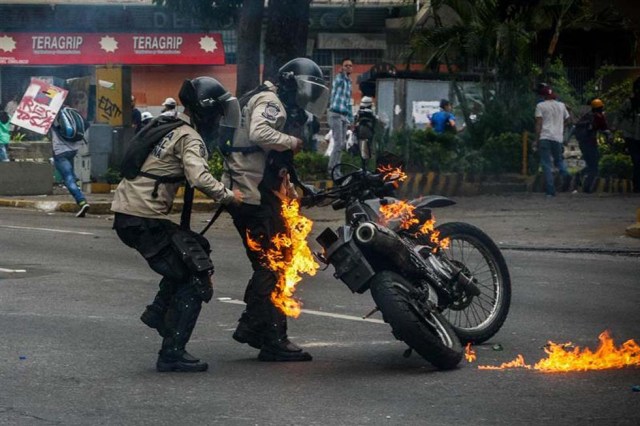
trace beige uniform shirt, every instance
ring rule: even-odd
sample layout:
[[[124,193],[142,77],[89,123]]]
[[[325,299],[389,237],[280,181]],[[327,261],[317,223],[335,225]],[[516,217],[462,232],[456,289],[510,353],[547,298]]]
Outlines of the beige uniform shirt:
[[[237,147],[260,146],[262,151],[244,154],[239,152],[234,152],[225,158],[225,169],[223,177],[224,184],[229,188],[240,190],[244,195],[244,203],[256,205],[260,205],[260,193],[257,187],[262,180],[266,163],[266,157],[270,150],[283,151],[295,148],[295,137],[280,132],[284,127],[287,116],[284,106],[276,94],[277,88],[269,81],[265,82],[269,90],[258,93],[252,97],[242,111],[241,127],[236,130],[233,145]]]
[[[145,161],[141,170],[148,173],[159,176],[184,176],[191,186],[198,189],[211,198],[224,204],[233,200],[233,193],[211,175],[207,162],[208,154],[207,149],[202,139],[195,129],[189,125],[183,125],[170,132],[159,142]],[[184,183],[159,183],[157,197],[152,196],[156,180],[142,176],[137,176],[134,180],[123,179],[117,187],[111,207],[111,211],[147,218],[165,218],[170,212],[178,189]],[[190,118],[180,112],[177,117],[190,124]]]

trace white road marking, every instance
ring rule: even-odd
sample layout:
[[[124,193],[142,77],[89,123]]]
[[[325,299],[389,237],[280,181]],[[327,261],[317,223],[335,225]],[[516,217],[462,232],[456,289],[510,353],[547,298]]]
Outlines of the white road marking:
[[[354,321],[375,323],[380,324],[384,324],[384,321],[378,319],[374,319],[368,318],[364,319],[361,317],[328,312],[305,309],[301,309],[304,314],[342,319]],[[217,299],[223,303],[227,303],[234,304],[243,305],[246,304],[242,301],[223,297]]]
[[[81,235],[95,235],[94,233],[78,231],[65,230],[57,229],[46,228],[28,227],[17,226],[5,225],[0,225],[0,228],[19,229],[28,230],[43,231],[50,232],[65,233]]]
[[[0,268],[0,272],[9,273],[24,273],[27,271],[24,269],[12,269]]]

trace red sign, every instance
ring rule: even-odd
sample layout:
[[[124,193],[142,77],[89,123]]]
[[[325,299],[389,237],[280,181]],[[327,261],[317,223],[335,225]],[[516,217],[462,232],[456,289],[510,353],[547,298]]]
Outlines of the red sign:
[[[0,65],[58,65],[81,64],[87,65],[124,64],[185,64],[218,65],[226,64],[221,34],[140,34],[118,33],[0,33]]]

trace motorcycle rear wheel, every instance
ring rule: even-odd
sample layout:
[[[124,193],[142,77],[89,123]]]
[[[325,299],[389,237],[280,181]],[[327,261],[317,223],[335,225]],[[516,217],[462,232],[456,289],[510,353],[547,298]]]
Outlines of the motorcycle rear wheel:
[[[455,332],[451,326],[440,313],[422,310],[417,308],[411,299],[410,293],[411,285],[401,276],[391,271],[384,271],[375,275],[371,280],[370,287],[373,298],[382,313],[384,321],[390,324],[395,337],[405,343],[438,369],[446,370],[455,368],[461,360],[463,355],[463,348]]]
[[[509,272],[505,261],[500,251],[491,238],[475,226],[459,222],[452,222],[442,224],[436,228],[440,233],[439,239],[450,238],[449,248],[440,250],[440,254],[462,268],[465,274],[476,279],[476,287],[480,290],[481,294],[458,306],[454,304],[442,312],[445,317],[453,327],[463,344],[469,343],[478,344],[486,341],[497,333],[505,321],[510,307],[511,293],[511,282]]]

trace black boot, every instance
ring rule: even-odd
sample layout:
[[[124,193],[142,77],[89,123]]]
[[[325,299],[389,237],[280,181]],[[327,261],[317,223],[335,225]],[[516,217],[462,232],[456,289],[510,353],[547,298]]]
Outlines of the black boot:
[[[159,284],[159,290],[154,299],[151,305],[147,305],[145,310],[140,317],[140,320],[149,327],[157,330],[161,337],[168,337],[169,331],[165,323],[165,316],[172,298],[175,291],[175,284],[164,277]]]
[[[179,289],[172,301],[166,316],[166,324],[168,331],[168,336],[163,339],[162,347],[160,351],[156,366],[157,371],[162,372],[176,371],[181,372],[200,372],[208,370],[208,364],[194,357],[185,350],[185,347],[190,338],[200,312],[202,301],[191,286]]]
[[[285,315],[276,308],[272,306],[272,319],[275,320],[271,322],[265,334],[265,340],[258,357],[259,361],[278,362],[290,362],[311,361],[313,356],[289,340],[287,333],[287,320]]]
[[[245,343],[254,348],[259,349],[261,348],[264,342],[264,334],[268,324],[266,322],[255,318],[246,311],[244,311],[240,319],[237,327],[233,335],[233,339],[241,343]]]

